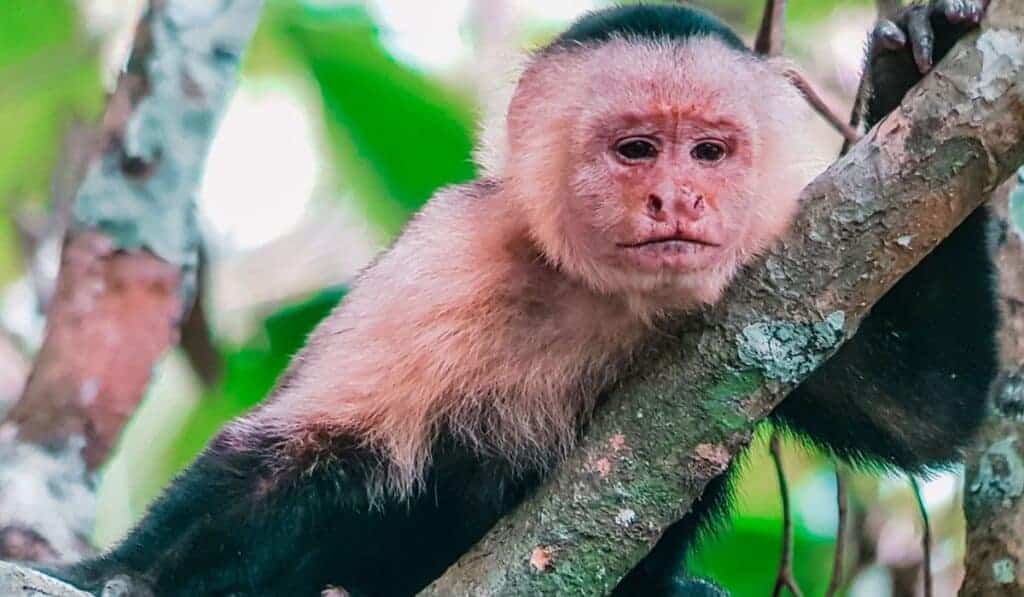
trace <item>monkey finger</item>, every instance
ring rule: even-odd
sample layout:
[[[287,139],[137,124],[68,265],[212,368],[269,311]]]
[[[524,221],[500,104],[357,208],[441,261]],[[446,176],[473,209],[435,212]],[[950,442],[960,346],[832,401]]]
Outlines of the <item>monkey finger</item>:
[[[907,37],[903,30],[894,22],[887,19],[883,19],[877,23],[872,33],[872,39],[871,48],[874,53],[879,53],[885,51],[893,51],[900,50],[906,47],[907,41]]]
[[[909,9],[907,19],[907,31],[915,61],[921,73],[926,73],[930,71],[933,65],[934,33],[930,20],[929,8],[917,6]]]
[[[934,5],[934,9],[941,14],[951,23],[958,24],[962,23],[967,24],[979,24],[985,12],[986,4],[985,0],[939,0]]]

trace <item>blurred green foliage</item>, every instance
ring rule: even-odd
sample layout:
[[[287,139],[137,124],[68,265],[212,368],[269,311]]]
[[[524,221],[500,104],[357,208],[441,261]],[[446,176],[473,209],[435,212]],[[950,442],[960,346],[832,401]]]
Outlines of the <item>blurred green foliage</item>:
[[[8,281],[18,272],[18,257],[11,214],[13,207],[27,202],[42,203],[47,199],[51,171],[58,157],[64,131],[74,119],[89,123],[98,117],[104,100],[95,48],[82,32],[76,4],[70,0],[4,0],[0,5],[0,87],[0,205],[9,216],[0,218],[0,283]]]
[[[473,146],[474,110],[468,97],[393,58],[380,42],[380,31],[363,6],[348,5],[308,7],[280,0],[268,6],[255,43],[265,49],[254,58],[266,56],[266,47],[277,48],[270,61],[277,62],[282,55],[291,57],[294,67],[307,71],[315,81],[320,92],[326,119],[324,124],[336,158],[338,174],[370,218],[388,234],[393,234],[441,186],[471,179],[476,172],[471,157]]]

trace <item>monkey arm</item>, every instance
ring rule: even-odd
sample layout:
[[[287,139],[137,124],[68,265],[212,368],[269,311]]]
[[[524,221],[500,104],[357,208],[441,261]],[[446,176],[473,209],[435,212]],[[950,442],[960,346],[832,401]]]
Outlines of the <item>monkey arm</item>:
[[[216,594],[243,587],[243,594],[274,594],[277,583],[286,586],[293,570],[301,569],[317,557],[315,536],[368,504],[358,467],[320,467],[300,473],[297,463],[283,466],[285,455],[277,453],[272,436],[263,435],[264,445],[232,446],[223,432],[152,506],[145,517],[116,549],[100,558],[81,563],[59,574],[78,587],[99,592],[112,577],[125,576],[142,595],[146,586],[160,595]],[[355,529],[347,529],[353,546],[366,539]],[[325,507],[334,510],[331,517],[325,517]],[[295,552],[301,546],[305,554]],[[343,562],[355,564],[352,558]]]
[[[343,436],[323,437],[313,452],[294,454],[281,449],[289,442],[270,431],[256,431],[246,430],[247,446],[236,445],[229,430],[222,433],[152,506],[148,513],[123,542],[103,557],[83,562],[56,574],[76,586],[98,593],[113,579],[132,587],[131,595],[187,596],[192,595],[315,595],[329,585],[341,585],[353,595],[410,595],[438,575],[537,483],[537,478],[514,473],[500,461],[481,458],[451,442],[438,446],[423,492],[402,500],[376,491],[373,478],[381,468],[380,456],[356,445]]]

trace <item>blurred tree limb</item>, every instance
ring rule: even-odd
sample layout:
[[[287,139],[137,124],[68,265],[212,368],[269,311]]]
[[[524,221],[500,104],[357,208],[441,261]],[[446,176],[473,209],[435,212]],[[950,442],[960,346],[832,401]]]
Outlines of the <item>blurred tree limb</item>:
[[[130,57],[104,115],[99,152],[91,162],[75,198],[56,288],[48,309],[46,336],[21,399],[9,410],[0,428],[0,547],[11,537],[32,539],[27,555],[66,558],[86,552],[94,508],[91,472],[102,463],[144,393],[156,361],[178,340],[178,328],[192,300],[199,236],[193,200],[216,125],[234,86],[241,55],[257,23],[262,6],[261,0],[228,0],[212,3],[183,0],[153,0],[137,27]],[[0,551],[0,558],[20,555]]]
[[[603,595],[648,552],[665,528],[684,514],[708,481],[723,472],[734,455],[748,443],[754,425],[850,335],[873,303],[950,232],[1023,162],[1024,150],[1024,4],[1010,0],[994,0],[981,31],[966,38],[907,98],[903,106],[881,123],[804,191],[804,210],[787,240],[737,280],[724,301],[698,321],[687,317],[670,328],[677,338],[651,350],[637,374],[620,385],[602,406],[576,452],[556,470],[546,486],[498,525],[470,552],[425,591],[424,595]],[[551,557],[541,569],[530,565],[530,554],[539,549]],[[600,474],[594,464],[603,458],[615,464],[609,474]]]
[[[1000,324],[998,341],[1001,371],[989,395],[989,418],[982,431],[980,440],[967,460],[964,505],[967,522],[966,576],[959,595],[967,597],[982,595],[1024,595],[1024,453],[1024,228],[1019,213],[1024,205],[1024,185],[1015,177],[996,194],[991,204],[999,224],[993,235],[992,241],[998,279]]]

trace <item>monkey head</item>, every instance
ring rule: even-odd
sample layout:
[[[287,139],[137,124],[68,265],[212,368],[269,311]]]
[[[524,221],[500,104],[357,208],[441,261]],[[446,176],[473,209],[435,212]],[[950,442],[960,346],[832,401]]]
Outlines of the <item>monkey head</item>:
[[[784,233],[798,210],[798,196],[806,181],[807,150],[798,131],[808,113],[806,102],[784,76],[782,65],[739,50],[711,36],[677,40],[616,37],[600,43],[550,47],[533,59],[519,82],[507,115],[507,153],[502,174],[513,191],[515,206],[524,211],[530,233],[548,261],[599,291],[652,299],[662,306],[691,306],[716,301],[737,269]]]

